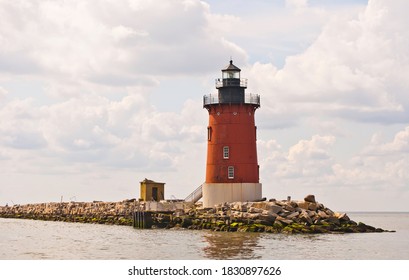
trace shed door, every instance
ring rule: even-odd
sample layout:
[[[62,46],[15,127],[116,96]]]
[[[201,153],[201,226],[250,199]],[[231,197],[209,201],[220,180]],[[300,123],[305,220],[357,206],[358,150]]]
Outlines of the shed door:
[[[153,187],[152,190],[152,198],[154,201],[158,201],[158,189],[157,187]]]

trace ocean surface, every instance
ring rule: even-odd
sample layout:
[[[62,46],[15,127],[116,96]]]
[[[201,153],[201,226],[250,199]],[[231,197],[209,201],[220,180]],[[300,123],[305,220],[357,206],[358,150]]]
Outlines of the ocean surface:
[[[145,230],[137,229],[127,226],[118,226],[72,223],[11,219],[0,219],[0,260],[39,260],[43,259],[62,260],[118,260],[122,259],[131,260],[171,260],[226,259],[313,260],[409,260],[409,213],[367,213],[349,212],[349,216],[352,220],[388,230],[397,230],[393,233],[321,234],[317,235],[296,235],[257,233],[236,233],[186,230]]]

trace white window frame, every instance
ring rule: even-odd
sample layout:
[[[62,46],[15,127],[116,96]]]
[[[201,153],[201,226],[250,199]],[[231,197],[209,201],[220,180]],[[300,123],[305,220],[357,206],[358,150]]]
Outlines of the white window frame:
[[[228,166],[228,179],[234,179],[234,166]]]
[[[224,146],[223,149],[223,159],[229,159],[229,146]]]

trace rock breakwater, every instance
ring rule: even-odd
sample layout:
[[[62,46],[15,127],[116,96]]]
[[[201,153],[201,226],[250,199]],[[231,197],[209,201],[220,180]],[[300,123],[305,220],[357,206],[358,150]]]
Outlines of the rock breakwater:
[[[347,233],[380,232],[389,231],[359,222],[352,221],[346,213],[335,212],[316,201],[314,195],[308,195],[302,200],[275,200],[256,202],[237,202],[220,204],[213,208],[204,208],[199,204],[162,202],[164,203],[138,202],[134,199],[117,202],[79,202],[57,203],[46,203],[6,206],[0,206],[0,218],[17,218],[41,220],[122,225],[134,225],[134,213],[137,209],[149,216],[149,223],[146,228],[165,228],[221,231],[285,233],[291,234],[328,233]]]
[[[303,201],[296,201],[292,200],[280,201],[274,200],[259,202],[242,202],[226,203],[218,205],[214,208],[203,209],[194,207],[185,209],[184,211],[177,211],[168,214],[151,212],[152,218],[152,227],[199,229],[207,229],[215,231],[261,232],[278,233],[300,234],[319,233],[352,233],[375,232],[384,232],[389,230],[378,228],[359,222],[352,221],[346,213],[335,212],[320,203],[316,202],[314,195],[307,195]]]
[[[0,206],[0,218],[14,218],[29,219],[51,221],[77,222],[86,223],[111,224],[122,225],[132,225],[132,216],[135,200],[126,200],[119,202],[100,202],[96,201],[92,202],[69,202],[55,203],[57,202],[32,204],[5,206]]]

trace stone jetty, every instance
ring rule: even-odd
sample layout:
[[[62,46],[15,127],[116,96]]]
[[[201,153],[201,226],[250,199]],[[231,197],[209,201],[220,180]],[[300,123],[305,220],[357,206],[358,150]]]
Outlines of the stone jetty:
[[[59,203],[55,202],[32,204],[5,206],[0,206],[0,218],[14,218],[29,219],[51,221],[77,222],[84,223],[112,224],[121,225],[132,225],[133,221],[132,218],[135,201],[134,199],[117,202],[101,202],[97,201],[91,202],[63,202]]]
[[[302,200],[278,200],[272,199],[268,201],[223,203],[212,208],[203,208],[200,203],[166,202],[139,202],[134,199],[117,202],[86,202],[48,203],[7,206],[0,207],[0,218],[18,218],[44,220],[72,222],[126,225],[134,224],[135,211],[138,210],[149,216],[149,223],[144,225],[144,228],[165,228],[220,231],[235,232],[258,232],[299,234],[322,233],[347,233],[380,232],[389,231],[359,222],[352,221],[346,213],[335,212],[316,201],[314,195],[308,195]]]

